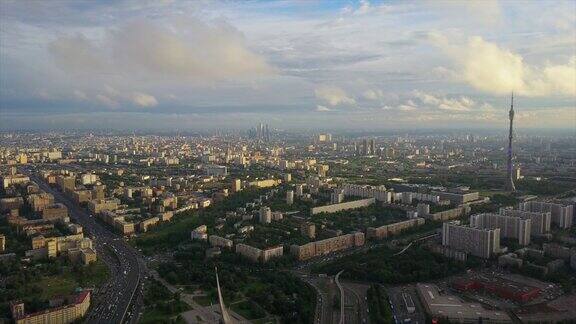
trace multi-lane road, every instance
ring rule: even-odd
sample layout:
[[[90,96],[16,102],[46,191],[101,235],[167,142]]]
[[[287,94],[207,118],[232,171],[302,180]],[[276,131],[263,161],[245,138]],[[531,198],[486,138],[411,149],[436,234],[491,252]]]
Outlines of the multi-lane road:
[[[30,170],[24,170],[27,175],[45,191],[54,195],[56,201],[62,203],[68,208],[71,219],[82,226],[85,232],[92,240],[98,255],[108,266],[111,274],[108,282],[98,289],[93,296],[91,308],[86,318],[86,323],[137,323],[142,305],[143,282],[147,272],[145,264],[139,254],[120,236],[112,232],[102,224],[96,221],[94,217],[65,195],[50,186]]]

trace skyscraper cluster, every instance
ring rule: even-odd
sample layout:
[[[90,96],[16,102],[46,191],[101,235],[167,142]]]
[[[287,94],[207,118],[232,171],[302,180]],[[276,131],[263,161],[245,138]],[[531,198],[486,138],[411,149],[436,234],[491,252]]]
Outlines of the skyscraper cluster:
[[[269,142],[271,138],[270,133],[269,125],[268,124],[258,123],[260,124],[256,127],[252,128],[248,130],[248,137],[253,139],[257,139],[265,142]]]

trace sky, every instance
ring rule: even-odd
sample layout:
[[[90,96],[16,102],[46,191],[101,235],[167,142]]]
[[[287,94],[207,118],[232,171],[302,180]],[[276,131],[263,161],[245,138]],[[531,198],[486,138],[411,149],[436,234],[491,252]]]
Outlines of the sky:
[[[327,1],[311,0],[289,1],[185,1],[169,0],[77,1],[1,0],[0,5],[0,130],[59,129],[179,130],[245,128],[262,122],[279,129],[459,129],[506,128],[510,97],[513,90],[516,114],[515,125],[520,129],[544,128],[576,130],[576,1],[375,1],[365,0]]]

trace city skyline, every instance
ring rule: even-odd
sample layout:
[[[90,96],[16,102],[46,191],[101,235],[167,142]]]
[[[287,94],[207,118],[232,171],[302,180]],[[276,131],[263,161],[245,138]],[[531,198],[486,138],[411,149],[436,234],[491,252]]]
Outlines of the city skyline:
[[[140,130],[246,128],[262,122],[288,129],[405,129],[506,128],[510,91],[516,93],[516,129],[573,129],[576,124],[576,3],[515,1],[431,2],[361,1],[334,1],[192,2],[182,1],[28,2],[6,1],[1,3],[0,56],[0,130],[39,129],[135,129]]]

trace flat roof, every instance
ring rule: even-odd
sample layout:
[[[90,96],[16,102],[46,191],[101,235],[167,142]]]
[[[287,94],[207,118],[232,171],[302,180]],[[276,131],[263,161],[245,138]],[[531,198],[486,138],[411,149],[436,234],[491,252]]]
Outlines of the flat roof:
[[[426,307],[429,311],[431,316],[468,319],[476,319],[480,317],[487,319],[499,321],[508,321],[510,320],[507,314],[503,311],[487,310],[477,303],[465,302],[456,296],[443,293],[441,294],[438,287],[433,284],[417,284],[417,290]]]

